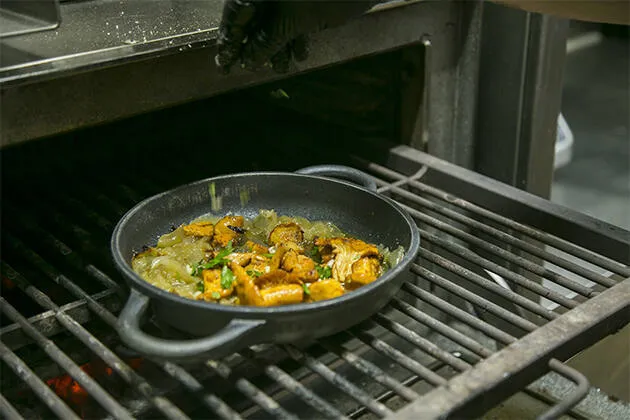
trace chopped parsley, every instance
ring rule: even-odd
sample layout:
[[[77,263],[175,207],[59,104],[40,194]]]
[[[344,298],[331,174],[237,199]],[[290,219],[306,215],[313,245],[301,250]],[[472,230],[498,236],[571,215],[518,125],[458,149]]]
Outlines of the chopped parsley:
[[[201,273],[203,269],[201,266],[203,265],[203,261],[199,261],[199,262],[193,265],[191,275],[195,276],[199,276]]]
[[[206,263],[204,263],[201,261],[193,267],[192,275],[197,276],[204,270],[214,268],[215,266],[227,264],[230,261],[225,258],[233,252],[232,241],[229,241],[226,247],[220,250],[215,257]]]
[[[310,291],[307,284],[303,283],[302,285],[304,292],[306,295],[310,295]]]
[[[332,271],[331,267],[327,266],[318,265],[316,268],[318,274],[320,279],[324,279],[331,278],[332,276]]]
[[[319,250],[315,245],[309,252],[311,259],[312,259],[317,263],[321,263],[321,256],[319,252]]]
[[[205,290],[205,286],[203,281],[196,283],[196,290],[200,292],[204,292]]]
[[[213,299],[217,299],[217,300],[221,298],[221,297],[220,293],[215,291],[211,295]]]
[[[231,269],[226,265],[224,265],[222,270],[221,273],[221,287],[224,289],[229,289],[232,285],[235,279],[235,276]]]
[[[254,277],[258,277],[262,275],[263,273],[257,270],[247,270],[246,272],[249,276]]]
[[[268,253],[264,254],[260,254],[263,256],[268,258],[272,258],[274,254]]]

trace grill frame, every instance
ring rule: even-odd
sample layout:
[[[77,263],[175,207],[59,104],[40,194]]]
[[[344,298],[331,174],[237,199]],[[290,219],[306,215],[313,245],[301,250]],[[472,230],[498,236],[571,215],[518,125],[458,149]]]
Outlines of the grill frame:
[[[377,398],[362,391],[317,357],[314,351],[288,347],[282,349],[289,358],[310,368],[311,372],[346,391],[362,404],[345,415],[352,418],[361,416],[365,408],[386,418],[423,418],[446,417],[482,412],[515,392],[526,389],[527,384],[553,370],[580,383],[574,398],[568,398],[547,417],[552,418],[571,407],[584,395],[585,383],[579,375],[559,362],[587,347],[630,321],[628,314],[630,279],[620,282],[595,274],[589,278],[602,283],[600,289],[589,291],[572,286],[587,297],[564,313],[543,309],[525,301],[514,291],[499,288],[465,267],[434,252],[434,246],[460,246],[424,226],[424,235],[432,245],[420,252],[424,260],[474,282],[481,288],[489,288],[505,300],[519,303],[538,313],[534,316],[512,313],[507,309],[425,267],[416,266],[413,271],[433,280],[433,284],[475,299],[473,303],[498,317],[517,322],[516,335],[466,312],[429,290],[409,284],[404,286],[403,293],[433,304],[507,346],[495,353],[474,337],[465,335],[436,317],[417,309],[405,300],[398,297],[392,301],[391,310],[374,317],[367,327],[386,326],[440,362],[436,365],[421,362],[410,357],[364,325],[350,330],[351,335],[414,371],[416,375],[437,387],[423,395],[409,392],[413,378],[399,379],[368,360],[360,353],[340,351],[341,359],[376,378],[394,393],[414,400],[396,414],[378,401],[389,398],[382,394]],[[481,203],[491,209],[499,208],[498,221],[519,214],[534,226],[554,227],[541,232],[521,226],[521,218],[508,220],[511,229],[530,234],[586,256],[587,252],[552,236],[568,224],[574,228],[564,232],[564,236],[580,245],[588,244],[605,255],[615,257],[620,246],[630,247],[627,232],[555,205],[407,147],[400,146],[392,150],[388,166],[400,172],[371,163],[358,162],[373,173],[390,175],[391,181],[378,179],[382,192],[395,194],[398,190],[428,186],[423,193],[439,187],[443,198],[469,212],[479,211],[474,203]],[[25,334],[37,337],[45,348],[59,360],[67,357],[46,338],[63,329],[83,337],[96,350],[102,342],[90,343],[90,333],[82,324],[86,321],[78,308],[89,307],[89,317],[98,317],[112,326],[116,317],[94,297],[83,291],[72,280],[42,259],[40,268],[53,280],[82,300],[58,306],[26,280],[3,266],[3,273],[39,301],[47,311],[32,318],[35,328],[29,329],[29,321],[13,314],[22,327],[11,326],[0,329],[0,336],[13,344],[0,347],[1,358],[20,364],[12,356],[26,343]],[[229,382],[274,417],[293,418],[289,412],[271,398],[274,394],[260,387],[245,375],[238,359],[205,364],[210,376],[215,375]],[[150,403],[168,417],[187,417],[176,404],[132,370],[111,348],[111,354],[103,356],[116,365],[116,371],[139,391],[148,403],[132,412],[116,411],[118,402],[104,398],[103,403],[111,408],[115,417],[141,414]],[[296,379],[281,365],[282,359],[266,364],[258,352],[241,353],[241,359],[255,359],[263,374],[278,382],[278,386],[321,408],[332,417],[340,417],[334,403],[324,405],[300,378]],[[203,388],[202,380],[188,371],[186,366],[154,361],[157,366],[177,381],[178,387],[201,394],[200,402],[223,418],[238,418],[240,409],[231,407],[221,396]],[[35,226],[50,248],[117,295],[125,296],[125,290],[95,266],[78,259],[72,249],[52,235]],[[474,355],[470,360],[449,352],[410,328],[389,318],[392,310],[405,313],[417,322],[452,339]],[[60,399],[46,391],[46,384],[24,365],[21,370],[45,398],[58,404]],[[17,238],[9,237],[17,250],[33,259],[38,256]],[[629,270],[599,256],[590,258],[624,275]],[[83,377],[72,360],[65,360],[65,367],[90,388],[90,379]],[[433,372],[447,364],[462,372],[448,379]],[[331,354],[346,342],[336,337],[321,341]],[[104,215],[94,214],[91,221],[105,232],[111,224]],[[11,402],[3,398],[0,408],[9,418],[16,414]],[[531,288],[533,281],[518,277],[520,271],[503,268],[516,280]],[[456,387],[472,383],[471,378],[485,378],[474,390]],[[514,254],[511,263],[531,268],[521,256]],[[548,270],[539,272],[562,282],[562,277]],[[495,270],[508,265],[504,263],[488,266]],[[10,306],[3,300],[3,311],[11,311]],[[556,297],[560,304],[571,306],[569,302]],[[434,208],[420,216],[432,217]],[[523,243],[515,240],[511,245],[523,247]],[[60,407],[58,414],[69,414]]]

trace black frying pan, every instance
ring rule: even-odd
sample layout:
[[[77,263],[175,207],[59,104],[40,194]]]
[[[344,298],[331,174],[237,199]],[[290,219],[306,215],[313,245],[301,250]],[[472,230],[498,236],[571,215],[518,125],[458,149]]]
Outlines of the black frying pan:
[[[146,199],[129,211],[118,223],[112,236],[111,247],[115,263],[131,287],[131,294],[118,320],[118,331],[124,343],[143,354],[168,359],[185,359],[200,356],[215,358],[226,356],[247,346],[262,343],[286,343],[307,341],[344,330],[366,319],[383,307],[411,275],[408,268],[417,253],[420,241],[418,231],[412,219],[393,201],[376,193],[376,184],[370,176],[358,170],[342,166],[325,165],[306,168],[295,173],[247,173],[221,176],[191,183]],[[392,249],[402,245],[406,251],[403,260],[374,282],[338,298],[319,302],[270,307],[229,306],[184,298],[158,288],[145,281],[133,271],[130,264],[133,254],[144,245],[152,244],[173,225],[179,225],[211,211],[209,183],[215,183],[217,196],[222,196],[222,213],[232,212],[247,217],[255,217],[261,209],[273,209],[280,215],[301,216],[311,220],[323,220],[332,222],[349,235],[376,244],[382,244]],[[178,330],[201,338],[186,340],[167,340],[149,335],[140,329],[141,318],[150,306],[159,320]],[[249,201],[243,205],[239,191],[250,190]],[[334,177],[359,182],[361,187],[349,182],[322,176]]]

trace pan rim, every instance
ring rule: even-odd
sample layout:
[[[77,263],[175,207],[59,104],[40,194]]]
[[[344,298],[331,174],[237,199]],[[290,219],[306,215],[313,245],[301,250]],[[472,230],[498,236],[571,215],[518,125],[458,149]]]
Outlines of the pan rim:
[[[416,225],[411,216],[401,208],[399,204],[389,198],[348,181],[320,176],[277,171],[257,171],[240,173],[226,174],[199,180],[178,186],[146,198],[135,205],[122,216],[114,228],[110,243],[110,250],[117,268],[131,287],[153,299],[164,300],[208,311],[215,311],[227,314],[233,314],[235,319],[240,315],[244,315],[246,319],[263,319],[269,316],[279,316],[287,314],[305,313],[323,310],[342,305],[351,300],[358,299],[373,292],[405,271],[416,257],[420,243],[420,236]],[[411,237],[402,260],[398,264],[376,280],[349,293],[336,298],[315,302],[267,307],[223,305],[217,303],[195,300],[176,295],[153,285],[135,273],[121,251],[120,240],[130,219],[139,211],[149,204],[179,191],[210,182],[238,177],[252,178],[261,176],[307,178],[323,182],[341,184],[347,187],[359,190],[363,193],[384,201],[404,219],[410,229]]]

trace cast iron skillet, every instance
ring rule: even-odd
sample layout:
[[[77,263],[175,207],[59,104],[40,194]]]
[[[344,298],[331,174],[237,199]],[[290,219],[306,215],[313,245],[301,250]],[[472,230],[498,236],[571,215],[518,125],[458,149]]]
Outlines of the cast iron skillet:
[[[377,193],[375,181],[368,175],[351,167],[323,165],[306,168],[294,173],[261,172],[226,175],[194,182],[146,199],[130,210],[117,224],[111,242],[113,257],[117,267],[131,287],[131,294],[118,320],[118,332],[124,343],[142,354],[167,359],[189,359],[201,356],[215,358],[226,356],[247,346],[264,343],[291,343],[307,341],[344,330],[366,319],[386,305],[411,274],[408,269],[418,250],[420,239],[415,223],[395,202]],[[144,245],[152,244],[173,225],[179,225],[211,211],[209,186],[215,183],[216,195],[222,197],[221,214],[233,213],[253,217],[262,209],[273,209],[280,215],[301,216],[311,220],[331,221],[349,235],[373,243],[395,248],[402,244],[406,252],[403,260],[374,282],[338,298],[324,301],[265,308],[242,306],[229,306],[184,298],[158,288],[145,281],[133,271],[130,264],[133,254]],[[201,338],[186,340],[167,340],[149,335],[140,329],[141,319],[150,306],[158,320],[178,330]],[[249,191],[249,201],[243,206],[240,193],[243,189]],[[344,180],[359,182],[359,186]]]

